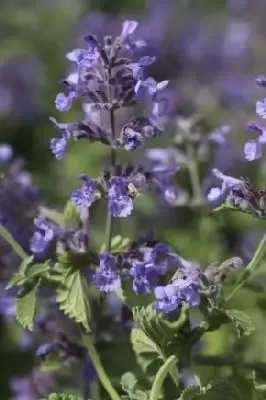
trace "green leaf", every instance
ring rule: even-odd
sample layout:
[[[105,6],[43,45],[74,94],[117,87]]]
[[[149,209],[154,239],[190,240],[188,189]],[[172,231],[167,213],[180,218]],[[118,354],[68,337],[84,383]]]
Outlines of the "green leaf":
[[[61,226],[63,225],[64,221],[64,217],[63,213],[56,210],[45,207],[40,207],[40,211],[41,215],[42,215],[51,221]]]
[[[156,359],[161,358],[160,350],[154,342],[146,336],[142,330],[137,328],[133,328],[131,332],[131,340],[134,352],[135,352],[137,360],[139,364],[142,368],[145,373],[152,363],[156,361]]]
[[[24,328],[32,331],[33,327],[33,322],[36,311],[37,299],[38,289],[38,285],[30,288],[24,292],[21,296],[16,299],[16,317],[18,321],[23,327]]]
[[[205,389],[205,394],[200,395],[197,399],[204,400],[243,400],[241,393],[235,385],[229,381],[224,379],[218,379],[211,382],[210,383]]]
[[[116,253],[119,252],[125,251],[127,249],[130,242],[130,239],[128,238],[124,238],[120,235],[116,235],[118,236],[113,237],[111,241],[111,248],[112,252]]]
[[[80,216],[78,207],[71,201],[68,201],[64,210],[63,217],[63,222],[65,227],[70,227],[68,228],[74,227],[78,225],[80,221]]]
[[[48,278],[53,265],[51,263],[49,259],[45,263],[35,264],[32,263],[34,257],[30,257],[21,264],[19,272],[10,279],[8,286],[9,289],[13,286],[21,286],[28,283],[32,285],[37,283],[40,278]]]
[[[84,327],[86,331],[90,332],[90,327],[89,325],[91,317],[90,300],[90,292],[89,285],[87,281],[86,277],[83,276],[79,270],[71,269],[64,269],[64,276],[62,281],[63,285],[58,287],[56,291],[56,295],[57,301],[61,310],[65,312],[65,314],[79,323]]]
[[[129,372],[126,373],[122,375],[120,383],[122,388],[126,393],[132,393],[137,383],[137,380],[133,373]]]
[[[112,253],[119,253],[124,251],[127,250],[130,240],[129,238],[124,238],[120,235],[117,235],[113,237],[111,241],[111,249]],[[106,244],[103,244],[100,251],[102,252],[106,251]]]
[[[198,397],[198,396],[201,392],[201,390],[200,386],[190,386],[186,388],[185,388],[182,393],[178,400],[192,400]]]
[[[139,389],[135,389],[138,382],[134,374],[130,372],[128,372],[124,374],[123,375],[120,382],[123,391],[127,393],[127,395],[123,396],[122,396],[121,400],[148,400],[148,392]]]
[[[251,320],[247,314],[242,311],[232,309],[230,310],[225,310],[226,315],[230,320],[233,324],[233,325],[236,330],[238,337],[247,336],[251,334],[255,329],[255,328]]]

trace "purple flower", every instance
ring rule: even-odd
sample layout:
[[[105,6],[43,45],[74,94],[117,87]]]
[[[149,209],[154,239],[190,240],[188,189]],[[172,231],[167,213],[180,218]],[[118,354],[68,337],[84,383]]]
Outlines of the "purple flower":
[[[66,148],[68,143],[71,138],[71,136],[70,132],[65,131],[63,134],[64,135],[60,138],[55,138],[51,139],[50,145],[50,149],[57,159],[63,159],[65,155]]]
[[[16,299],[15,297],[8,294],[2,284],[1,283],[0,290],[1,290],[0,295],[0,312],[5,318],[7,322],[13,322],[15,321],[16,313]]]
[[[155,128],[156,132],[160,132],[164,130],[164,126],[166,121],[166,113],[168,105],[168,101],[165,99],[160,99],[153,103],[153,108],[151,116],[149,118],[151,125]]]
[[[231,131],[231,127],[227,125],[224,125],[220,127],[220,128],[213,131],[209,134],[209,136],[210,140],[220,145],[223,145],[227,143],[227,137],[228,135]]]
[[[89,68],[93,66],[93,65],[97,63],[100,57],[99,51],[97,46],[95,46],[96,42],[92,45],[92,42],[90,42],[91,46],[86,50],[87,49],[75,49],[70,52],[66,55],[67,59],[71,61],[76,63],[78,67],[78,72],[81,72],[82,69]]]
[[[158,83],[151,77],[146,78],[148,79],[142,80],[138,80],[138,81],[135,86],[135,93],[140,96],[143,97],[149,96],[153,98],[156,96],[158,92],[164,89],[168,86],[169,81],[162,81]]]
[[[262,76],[258,76],[256,79],[256,82],[258,86],[265,87],[266,87],[266,76],[260,75]]]
[[[61,112],[65,112],[69,110],[70,110],[71,106],[72,106],[73,102],[76,98],[77,97],[76,93],[71,91],[67,96],[63,93],[59,93],[56,98],[55,102],[57,110]]]
[[[38,347],[36,351],[36,355],[39,357],[44,358],[48,355],[55,351],[56,349],[56,343],[52,342],[53,343],[46,343]]]
[[[259,133],[259,137],[257,139],[253,140],[249,140],[245,145],[244,150],[245,158],[249,161],[253,161],[258,159],[261,158],[262,154],[262,144],[266,144],[266,130],[261,127],[261,126],[254,122],[252,122],[248,124],[248,128],[253,131]]]
[[[86,208],[90,207],[93,203],[101,197],[101,195],[99,189],[99,184],[97,180],[93,179],[86,175],[80,175],[80,178],[83,183],[82,189],[81,189],[74,191],[71,197],[72,202],[78,206],[82,208]]]
[[[113,176],[110,180],[110,184],[108,192],[108,209],[111,214],[115,217],[120,217],[124,218],[130,215],[133,209],[133,201],[132,196],[129,195],[129,183],[127,179],[123,177],[119,176]]]
[[[53,392],[55,388],[55,383],[53,380],[52,375],[40,370],[35,370],[31,376],[12,379],[11,385],[12,389],[13,395],[12,399],[17,400],[34,400],[38,398],[46,397],[49,393]]]
[[[93,278],[93,282],[96,287],[101,291],[106,292],[110,292],[116,290],[121,285],[121,281],[116,268],[117,261],[115,257],[108,253],[100,253],[99,255],[100,265],[98,270],[94,273]]]
[[[180,258],[182,264],[172,279],[172,283],[165,286],[158,286],[155,290],[155,295],[157,300],[154,304],[154,307],[159,311],[166,313],[170,313],[178,309],[183,303],[187,303],[191,307],[198,307],[200,303],[199,288],[199,270],[197,265],[188,262]]]
[[[160,286],[156,287],[154,292],[157,300],[155,301],[154,306],[159,312],[162,312],[167,314],[176,311],[182,303],[180,298],[179,298],[177,289],[176,288],[173,284],[169,284],[165,286]]]
[[[36,254],[44,252],[56,236],[61,230],[61,228],[49,221],[44,217],[43,216],[39,216],[34,219],[34,224],[37,229],[38,229],[33,235],[30,242],[30,248],[32,252]]]
[[[139,61],[135,63],[131,63],[127,65],[127,68],[130,68],[132,71],[134,79],[141,80],[139,79],[143,79],[144,75],[144,68],[151,65],[155,62],[156,58],[156,57],[145,56],[141,58],[140,59]]]
[[[213,169],[212,172],[218,179],[222,181],[222,186],[221,188],[217,187],[213,187],[209,192],[207,196],[208,200],[216,204],[217,203],[221,203],[229,192],[232,189],[243,182],[239,179],[225,175],[219,170],[217,169]]]
[[[90,357],[88,356],[85,361],[83,369],[83,377],[85,381],[94,382],[96,382],[98,379],[98,375],[96,370],[92,362]]]
[[[130,269],[129,273],[130,275],[133,279],[133,287],[134,291],[138,294],[148,293],[152,291],[152,288],[156,285],[158,278],[158,274],[156,270],[152,264],[150,263],[144,262],[146,263],[141,263],[137,264]]]
[[[32,384],[29,378],[25,377],[26,378],[18,378],[12,379],[11,385],[13,393],[14,393],[15,397],[12,398],[15,400],[33,400],[33,395]]]
[[[60,138],[55,138],[51,139],[50,145],[50,149],[57,159],[63,159],[65,155],[66,146],[72,137],[71,128],[70,130],[71,124],[63,123],[58,123],[55,118],[51,117],[50,119],[62,132],[62,137]]]
[[[124,148],[127,150],[132,151],[139,147],[142,144],[144,140],[143,136],[138,132],[129,127],[126,127],[123,131],[123,140]]]
[[[261,158],[262,154],[262,144],[258,141],[260,140],[250,140],[245,144],[244,148],[244,152],[246,160],[251,161],[257,160],[257,159]]]
[[[149,149],[146,154],[149,160],[151,160],[153,164],[150,169],[153,177],[154,177],[157,191],[163,196],[167,203],[172,205],[176,204],[177,199],[178,195],[178,191],[174,180],[174,176],[179,169],[180,169],[179,165],[175,161],[175,152],[171,149]]]
[[[256,104],[256,112],[261,118],[266,119],[266,98],[262,101],[257,101]]]
[[[151,292],[156,285],[158,281],[159,276],[165,275],[169,271],[173,269],[178,267],[180,263],[180,259],[177,255],[172,248],[167,245],[162,243],[158,243],[155,247],[151,248],[146,248],[144,253],[142,262],[137,262],[131,267],[129,271],[129,275],[133,278],[133,288],[136,293],[146,293]]]
[[[0,164],[6,164],[10,162],[12,158],[13,154],[13,150],[12,147],[7,144],[1,144],[0,147]]]
[[[146,42],[141,40],[135,41],[132,40],[132,35],[138,26],[138,22],[130,20],[127,20],[123,22],[122,31],[118,39],[121,44],[127,49],[133,51],[140,49],[146,46]]]

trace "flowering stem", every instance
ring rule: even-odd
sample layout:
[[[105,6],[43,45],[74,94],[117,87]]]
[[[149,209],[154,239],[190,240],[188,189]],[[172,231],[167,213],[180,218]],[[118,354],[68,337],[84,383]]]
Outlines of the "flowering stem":
[[[187,166],[190,178],[191,188],[192,186],[193,199],[200,202],[202,198],[202,194],[200,180],[198,168],[198,165],[194,151],[193,145],[189,142],[187,145],[187,151],[188,161]]]
[[[114,110],[111,105],[110,112],[110,121],[111,141],[111,145],[110,162],[112,170],[114,170],[116,165],[116,153],[114,148],[113,147],[113,143],[115,139],[115,123]],[[111,244],[113,225],[113,218],[110,212],[109,213],[107,209],[107,220],[106,224],[105,243],[106,249],[109,253],[111,250]],[[108,70],[108,99],[110,106],[112,103],[112,93],[111,86],[110,82],[112,73],[111,72],[111,67],[109,67]]]
[[[120,397],[112,385],[112,384],[108,376],[105,371],[94,345],[92,341],[92,336],[88,333],[82,333],[82,340],[87,349],[88,353],[95,368],[99,377],[101,383],[104,388],[108,394],[110,399],[113,400],[121,400]]]
[[[252,259],[245,269],[242,275],[237,282],[234,287],[230,294],[226,297],[226,301],[229,301],[239,289],[243,286],[245,282],[251,275],[254,270],[258,267],[262,260],[266,252],[266,233],[265,233],[261,240],[261,241],[255,252],[255,253]]]
[[[28,255],[15,239],[13,237],[7,229],[1,224],[0,225],[0,234],[5,240],[12,248],[15,253],[23,260],[24,260],[29,257],[28,256]]]

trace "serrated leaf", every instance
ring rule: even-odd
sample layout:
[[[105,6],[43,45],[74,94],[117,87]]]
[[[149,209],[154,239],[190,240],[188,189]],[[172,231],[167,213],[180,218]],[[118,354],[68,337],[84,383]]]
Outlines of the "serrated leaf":
[[[229,319],[230,319],[234,326],[238,335],[238,337],[247,336],[251,334],[255,329],[255,328],[251,320],[247,314],[242,311],[232,309],[230,310],[225,310],[225,313]]]
[[[198,398],[200,400],[243,400],[241,393],[235,385],[229,381],[224,379],[218,379],[211,382],[210,383],[205,389],[206,390],[205,394],[199,395]]]
[[[63,222],[65,227],[72,227],[77,226],[80,221],[80,216],[78,207],[71,201],[68,201],[64,210],[63,217]]]
[[[201,390],[200,386],[190,386],[186,388],[185,388],[182,393],[178,400],[192,400],[198,397],[198,396],[201,392]]]
[[[16,317],[18,321],[23,327],[24,328],[29,330],[32,331],[34,318],[36,311],[37,300],[38,290],[38,284],[37,286],[29,288],[22,296],[17,298],[16,301]]]
[[[46,261],[48,262],[37,264],[33,264],[29,262],[25,264],[21,263],[21,270],[15,275],[11,278],[7,287],[8,289],[12,287],[13,286],[21,286],[27,283],[32,284],[37,283],[40,278],[48,278],[52,265],[50,265],[50,260]]]
[[[133,349],[136,355],[137,361],[141,366],[145,373],[150,365],[154,362],[160,357],[160,351],[156,345],[151,339],[147,337],[141,329],[135,328],[131,330],[131,340]]]
[[[59,286],[56,291],[56,298],[60,308],[65,314],[79,323],[84,327],[86,331],[90,332],[90,328],[89,325],[91,316],[90,301],[90,292],[88,283],[86,277],[83,276],[79,270],[67,269],[64,275],[63,286]]]

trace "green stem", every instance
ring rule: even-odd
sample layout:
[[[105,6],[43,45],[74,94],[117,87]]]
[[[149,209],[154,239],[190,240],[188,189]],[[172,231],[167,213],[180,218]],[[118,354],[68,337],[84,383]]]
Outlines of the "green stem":
[[[105,371],[97,352],[93,343],[92,344],[91,336],[89,333],[85,334],[86,333],[82,333],[82,339],[84,346],[86,346],[88,353],[95,368],[99,377],[99,379],[102,385],[108,394],[110,399],[113,400],[121,400],[120,397],[112,385],[112,384],[108,376]]]
[[[189,143],[187,145],[187,153],[188,161],[187,166],[189,174],[192,191],[193,197],[193,199],[199,202],[202,200],[202,193],[199,174],[198,165],[195,154],[193,146],[193,144]]]
[[[167,375],[177,363],[177,359],[175,355],[171,355],[160,368],[157,372],[152,387],[149,400],[157,400],[161,393],[163,384],[165,379]]]
[[[28,255],[24,250],[19,244],[19,243],[15,241],[13,237],[5,227],[1,224],[0,225],[0,234],[5,240],[12,248],[15,253],[23,260],[24,260],[29,257],[28,256]]]
[[[111,146],[110,161],[111,167],[113,171],[114,172],[116,165],[116,153],[114,148],[113,147],[113,143],[115,139],[115,120],[114,111],[111,107],[110,112],[110,120],[111,142]],[[105,236],[105,245],[106,251],[110,252],[111,250],[111,245],[113,226],[113,218],[111,214],[107,211],[107,218]],[[112,104],[112,92],[110,83],[108,83],[108,98],[109,104]],[[111,68],[109,68],[108,71],[108,82],[110,81],[112,74]]]
[[[170,366],[169,373],[171,377],[177,388],[179,388],[180,381],[180,377],[179,372],[176,365],[178,361],[176,357],[176,360],[174,364]],[[164,354],[162,350],[163,349],[161,349],[157,347],[157,350],[162,360],[163,360],[165,364],[167,360],[167,358]]]
[[[236,283],[233,289],[230,294],[226,297],[226,301],[229,301],[235,294],[245,283],[245,282],[251,275],[254,270],[258,267],[262,260],[265,254],[266,250],[266,233],[265,233],[259,245],[256,250],[254,255],[252,259],[245,269],[242,275]]]

